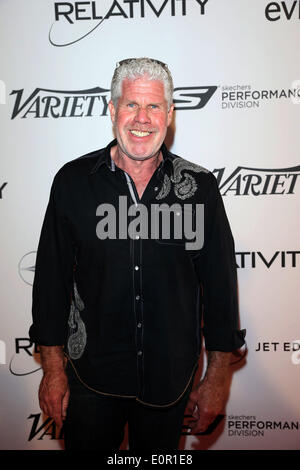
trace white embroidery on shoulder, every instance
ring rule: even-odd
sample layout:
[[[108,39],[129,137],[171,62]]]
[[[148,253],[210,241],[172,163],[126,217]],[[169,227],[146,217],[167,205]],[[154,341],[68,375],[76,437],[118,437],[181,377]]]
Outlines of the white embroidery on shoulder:
[[[172,162],[173,166],[173,172],[170,179],[165,173],[165,175],[162,187],[160,191],[156,197],[156,199],[162,199],[166,197],[169,193],[171,188],[171,182],[173,183],[175,195],[180,199],[185,199],[193,196],[196,191],[198,186],[194,177],[189,173],[183,172],[187,170],[196,173],[204,172],[208,174],[209,170],[194,163],[188,161],[180,157],[176,157]]]
[[[162,187],[159,193],[157,194],[156,199],[162,199],[166,197],[169,193],[171,188],[171,181],[167,174],[166,175],[165,173]]]
[[[176,196],[181,199],[185,199],[190,197],[195,193],[197,189],[197,185],[195,179],[189,174],[185,173],[184,175],[185,177],[183,181],[178,183],[174,185],[174,191]]]

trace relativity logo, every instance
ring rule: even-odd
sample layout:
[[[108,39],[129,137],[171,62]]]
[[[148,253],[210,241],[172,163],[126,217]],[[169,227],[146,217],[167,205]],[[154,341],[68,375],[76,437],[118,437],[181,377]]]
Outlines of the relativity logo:
[[[95,0],[97,1],[69,2],[54,2],[54,20],[49,32],[49,40],[52,45],[58,47],[68,46],[76,43],[88,36],[104,24],[117,18],[130,21],[141,19],[149,20],[150,19],[158,20],[161,16],[170,18],[179,16],[184,17],[188,15],[205,15],[208,0],[118,0]]]
[[[267,255],[268,254],[258,251],[236,252],[237,268],[243,269],[244,268],[255,268],[263,266],[270,270],[271,267],[290,268],[296,268],[299,260],[300,251],[293,250],[281,251],[278,250]]]
[[[38,346],[33,343],[29,338],[24,337],[22,338],[15,338],[15,352],[11,358],[9,365],[9,370],[13,375],[18,376],[26,376],[34,373],[41,370],[41,366],[39,362],[36,362],[36,358],[39,361],[37,354],[39,354]]]

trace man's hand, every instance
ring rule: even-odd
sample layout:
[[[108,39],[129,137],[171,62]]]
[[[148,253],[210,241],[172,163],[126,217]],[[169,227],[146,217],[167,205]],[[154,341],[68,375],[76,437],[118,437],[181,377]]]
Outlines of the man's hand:
[[[198,387],[190,394],[187,410],[189,414],[193,415],[194,420],[189,423],[193,433],[202,433],[206,431],[209,426],[223,410],[225,405],[228,393],[228,369],[230,357],[230,353],[226,353],[214,351],[208,353],[208,362],[207,371],[205,377],[200,383]]]
[[[65,371],[66,359],[64,355],[62,346],[40,346],[42,365],[44,373],[39,390],[39,400],[42,411],[48,416],[52,417],[58,426],[62,426],[64,420],[66,415],[70,392],[69,391],[68,380]]]
[[[190,394],[187,410],[196,420],[189,423],[193,433],[203,433],[222,411],[224,407],[227,388],[219,385],[215,386],[204,379],[200,384],[197,389]]]
[[[67,377],[64,371],[57,373],[49,372],[44,375],[40,385],[39,392],[39,398],[40,406],[43,412],[48,416],[52,417],[57,425],[61,427],[66,416],[67,409],[69,398],[69,389]]]

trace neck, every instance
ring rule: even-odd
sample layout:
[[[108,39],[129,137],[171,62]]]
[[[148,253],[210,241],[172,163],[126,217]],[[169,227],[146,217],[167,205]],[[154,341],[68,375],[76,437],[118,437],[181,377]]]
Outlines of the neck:
[[[163,158],[162,156],[162,152],[158,150],[158,153],[151,157],[145,160],[135,160],[129,157],[121,151],[118,145],[111,149],[111,156],[117,166],[131,175],[134,179],[152,174],[153,174],[156,169],[159,165]]]

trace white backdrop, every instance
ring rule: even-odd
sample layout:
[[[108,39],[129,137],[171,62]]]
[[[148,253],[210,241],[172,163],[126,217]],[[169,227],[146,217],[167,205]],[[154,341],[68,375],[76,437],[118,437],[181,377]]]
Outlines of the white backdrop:
[[[131,0],[99,0],[84,2],[56,2],[48,0],[0,0],[1,69],[0,76],[1,154],[0,188],[1,246],[1,310],[0,351],[1,394],[0,415],[0,449],[61,449],[63,444],[58,431],[50,419],[41,415],[37,395],[41,374],[37,357],[28,339],[28,329],[31,323],[31,286],[34,273],[35,253],[53,176],[65,162],[106,145],[113,135],[107,111],[111,78],[116,62],[122,58],[148,56],[168,63],[177,89],[174,98],[186,99],[179,106],[168,140],[174,152],[215,172],[235,238],[238,270],[241,326],[247,329],[247,358],[235,366],[226,416],[213,431],[205,436],[182,438],[181,447],[187,449],[300,449],[300,390],[299,247],[300,158],[299,153],[300,71],[298,54],[300,14],[300,1],[271,2],[264,0]]]

